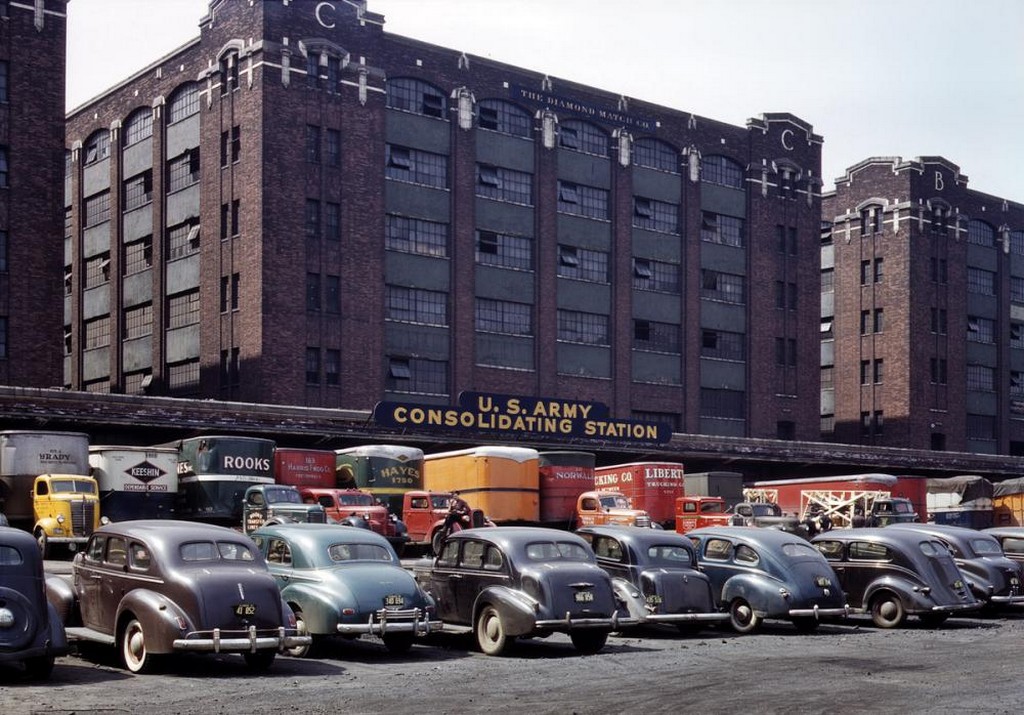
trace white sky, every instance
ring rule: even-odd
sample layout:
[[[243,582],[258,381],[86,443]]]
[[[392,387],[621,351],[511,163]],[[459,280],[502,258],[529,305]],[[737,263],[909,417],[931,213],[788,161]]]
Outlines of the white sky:
[[[739,126],[765,112],[789,112],[812,124],[816,133],[824,136],[823,169],[826,190],[850,166],[870,156],[945,156],[967,174],[974,189],[1024,203],[1024,138],[1024,3],[1019,0],[470,0],[369,0],[368,10],[385,14],[387,31]],[[73,0],[69,1],[67,107],[74,108],[192,38],[208,7],[208,0]]]

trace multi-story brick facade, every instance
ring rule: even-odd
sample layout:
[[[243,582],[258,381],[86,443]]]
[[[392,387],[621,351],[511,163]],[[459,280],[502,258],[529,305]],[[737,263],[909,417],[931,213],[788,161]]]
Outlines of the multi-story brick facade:
[[[65,0],[47,0],[34,3],[0,2],[0,384],[33,387],[61,386],[61,320],[62,190],[64,130],[65,52],[66,21]]]
[[[926,449],[1024,455],[1024,205],[972,190],[958,166],[941,157],[923,157],[909,162],[893,156],[868,159],[852,167],[823,200],[822,288],[822,431],[837,441]]]
[[[78,389],[191,396],[283,404],[368,408],[382,398],[448,403],[465,389],[601,401],[618,416],[670,420],[678,431],[806,440],[818,437],[818,267],[821,137],[794,115],[768,114],[738,127],[386,33],[383,18],[361,1],[212,0],[198,38],[75,111],[69,118],[68,269],[66,385]]]

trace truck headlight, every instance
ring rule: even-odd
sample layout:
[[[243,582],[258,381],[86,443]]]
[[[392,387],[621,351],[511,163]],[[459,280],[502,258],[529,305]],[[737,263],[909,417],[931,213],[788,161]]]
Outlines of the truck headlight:
[[[59,524],[63,524],[65,520],[63,514],[58,514],[56,518],[56,520]]]

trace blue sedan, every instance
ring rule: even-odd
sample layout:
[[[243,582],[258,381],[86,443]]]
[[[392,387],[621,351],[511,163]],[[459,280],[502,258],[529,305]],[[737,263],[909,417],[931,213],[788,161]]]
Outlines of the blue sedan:
[[[398,556],[386,538],[368,530],[336,525],[306,524],[284,524],[262,527],[252,534],[281,590],[282,596],[295,612],[300,628],[317,640],[330,636],[356,637],[379,636],[390,653],[407,652],[416,639],[441,628],[441,621],[436,619],[433,599],[416,583],[412,574],[402,568]],[[289,651],[294,657],[307,655],[309,645]]]

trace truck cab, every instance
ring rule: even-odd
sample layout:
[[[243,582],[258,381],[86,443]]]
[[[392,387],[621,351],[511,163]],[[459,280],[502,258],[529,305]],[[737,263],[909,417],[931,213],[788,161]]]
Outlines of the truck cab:
[[[909,523],[918,522],[919,518],[914,510],[912,502],[905,498],[893,497],[891,498],[876,499],[871,503],[870,511],[865,520],[865,526],[874,527],[881,527],[898,523]]]
[[[35,478],[32,493],[34,522],[33,533],[38,543],[44,559],[48,558],[52,545],[65,545],[72,551],[85,544],[93,532],[101,523],[98,488],[96,480],[89,476],[72,474],[43,474]]]
[[[455,495],[451,492],[439,492],[423,490],[410,490],[403,495],[402,521],[405,525],[410,545],[435,547],[443,529],[451,501]],[[472,508],[471,524],[474,528],[494,525],[479,508]]]
[[[611,524],[649,528],[652,523],[648,511],[633,509],[630,499],[620,492],[589,491],[580,494],[577,500],[576,519],[577,526],[607,525]]]
[[[311,504],[304,502],[297,488],[291,486],[272,484],[259,484],[248,487],[243,498],[243,515],[242,524],[244,533],[249,534],[265,524],[296,523],[326,523],[326,513],[324,507],[317,503]]]
[[[676,499],[675,528],[678,533],[686,533],[694,529],[715,526],[726,526],[730,524],[733,515],[727,512],[725,500],[721,497],[715,496],[684,496]]]
[[[324,508],[328,521],[343,522],[347,519],[361,519],[369,529],[385,537],[398,552],[408,539],[405,525],[388,511],[387,507],[377,502],[374,496],[368,492],[360,489],[345,489],[310,487],[299,487],[299,492],[305,504],[318,504]]]

